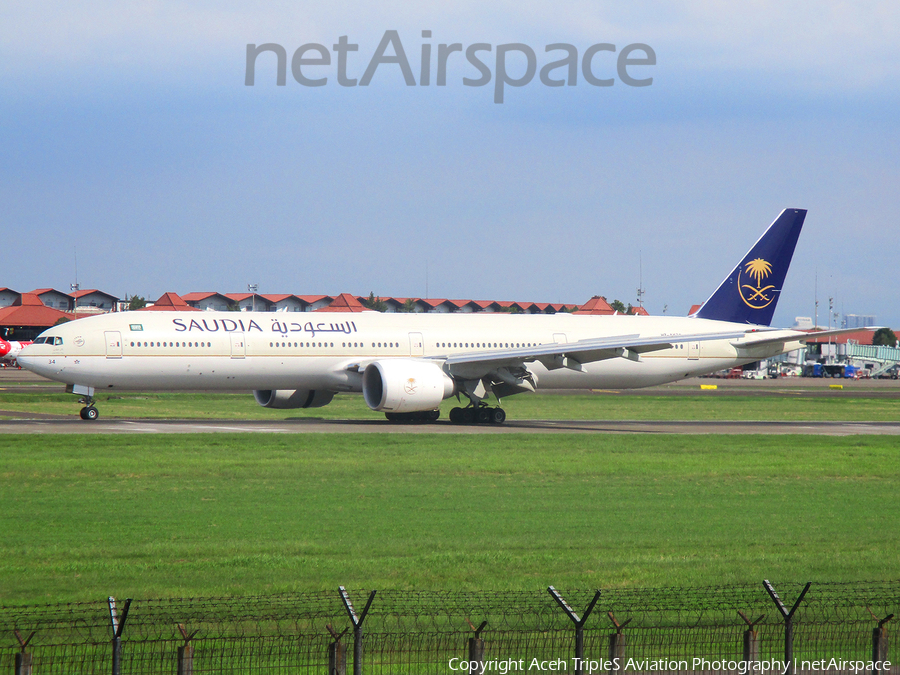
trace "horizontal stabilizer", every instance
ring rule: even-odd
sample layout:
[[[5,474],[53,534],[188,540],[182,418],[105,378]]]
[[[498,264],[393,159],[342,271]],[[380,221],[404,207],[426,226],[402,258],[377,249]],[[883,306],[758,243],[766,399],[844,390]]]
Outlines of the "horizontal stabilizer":
[[[766,337],[753,338],[732,342],[733,346],[748,347],[754,347],[780,343],[795,342],[799,342],[805,344],[814,339],[828,338],[851,333],[857,333],[867,330],[878,330],[874,327],[862,328],[849,328],[810,332],[802,331],[776,331],[773,335],[763,334]]]

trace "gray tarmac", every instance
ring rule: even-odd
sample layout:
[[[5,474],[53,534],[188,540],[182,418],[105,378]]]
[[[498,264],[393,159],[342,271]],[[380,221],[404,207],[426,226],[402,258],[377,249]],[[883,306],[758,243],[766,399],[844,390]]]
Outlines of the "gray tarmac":
[[[183,433],[271,433],[294,434],[327,433],[416,433],[441,434],[573,433],[684,434],[799,434],[838,436],[863,435],[900,435],[900,422],[780,422],[676,421],[594,421],[512,420],[501,426],[483,425],[457,425],[443,420],[428,424],[392,424],[383,419],[365,420],[340,420],[300,419],[279,421],[185,420],[137,420],[121,419],[86,422],[74,417],[70,419],[24,419],[0,420],[0,434],[93,434]]]
[[[861,435],[900,435],[900,422],[847,422],[771,421],[749,422],[711,421],[507,420],[505,425],[457,425],[444,420],[428,424],[393,424],[375,412],[372,419],[330,420],[307,417],[273,421],[249,420],[188,420],[102,419],[92,422],[83,421],[77,415],[77,405],[73,403],[72,416],[4,411],[0,396],[0,417],[11,418],[0,420],[0,434],[43,434],[202,433],[419,433],[444,434],[573,433],[685,434],[805,434],[838,436]],[[715,385],[720,393],[742,396],[754,396],[778,394],[801,397],[884,398],[900,398],[900,382],[893,380],[849,381],[801,378],[785,378],[774,380],[728,380],[703,378],[687,380],[654,388],[595,393],[634,396],[672,396],[697,395],[702,386]],[[56,391],[62,387],[27,372],[3,368],[0,372],[0,391]],[[540,395],[564,395],[568,392],[540,393]]]

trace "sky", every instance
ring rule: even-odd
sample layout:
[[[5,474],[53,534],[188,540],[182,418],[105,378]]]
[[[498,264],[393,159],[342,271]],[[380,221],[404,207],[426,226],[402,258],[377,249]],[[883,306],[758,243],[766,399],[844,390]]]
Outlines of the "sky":
[[[0,285],[21,291],[50,286],[67,292],[71,284],[153,299],[168,291],[245,292],[252,282],[261,293],[340,294],[583,303],[595,294],[636,304],[639,286],[650,314],[686,315],[691,305],[705,300],[784,207],[810,210],[773,323],[786,326],[817,311],[820,326],[839,323],[828,312],[874,314],[879,325],[900,326],[896,281],[900,202],[900,6],[895,2],[644,1],[376,3],[104,1],[29,3],[13,0],[0,5],[0,227]],[[540,69],[566,55],[559,43],[577,49],[576,80],[559,88],[541,83]],[[297,66],[304,77],[328,79],[316,88],[298,83],[290,66],[298,47],[322,44],[331,64]],[[256,57],[254,85],[246,86],[247,46],[271,43],[286,49],[286,82],[279,87],[274,52]],[[408,86],[391,42],[366,87],[358,85],[389,31],[396,31],[416,85]],[[628,65],[625,74],[648,85],[628,86],[616,62],[633,43],[650,47],[656,63]],[[498,74],[525,81],[529,64],[525,52],[497,47],[520,44],[534,52],[535,74],[528,84],[502,87],[503,103],[496,103]],[[466,86],[482,75],[463,50],[482,43],[492,49],[476,53],[492,77],[485,86]],[[463,49],[447,56],[446,85],[436,86],[438,45],[459,43]],[[580,63],[591,45],[609,45],[591,59],[592,77],[613,80],[612,86],[593,86]],[[342,35],[353,46],[341,75],[335,47]],[[422,45],[430,45],[429,85],[421,84]],[[564,80],[569,69],[560,67],[549,76]],[[357,86],[342,86],[339,76],[357,80]],[[320,58],[314,49],[296,57]]]

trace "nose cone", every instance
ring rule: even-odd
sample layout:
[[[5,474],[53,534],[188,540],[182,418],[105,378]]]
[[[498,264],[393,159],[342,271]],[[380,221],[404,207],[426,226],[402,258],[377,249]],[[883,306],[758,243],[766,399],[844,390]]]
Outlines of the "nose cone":
[[[10,343],[4,340],[0,340],[0,357],[6,356],[10,352],[11,348]]]

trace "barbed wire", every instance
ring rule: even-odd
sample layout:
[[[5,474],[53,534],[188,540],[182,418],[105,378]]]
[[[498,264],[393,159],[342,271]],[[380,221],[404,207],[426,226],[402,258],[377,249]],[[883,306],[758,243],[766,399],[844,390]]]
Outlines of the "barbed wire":
[[[345,633],[344,642],[352,640],[353,625],[340,594],[335,590],[257,596],[141,599],[131,601],[122,634],[134,672],[156,672],[148,662],[172,660],[172,649],[190,634],[206,659],[233,662],[263,653],[281,663],[321,665],[335,634]],[[547,591],[433,591],[381,590],[376,593],[364,621],[366,648],[381,664],[440,661],[445,654],[464,651],[465,641],[482,622],[487,622],[480,636],[490,643],[490,653],[551,653],[561,650],[572,635],[573,623]],[[678,655],[690,653],[739,655],[740,636],[747,627],[744,617],[757,622],[761,653],[779,655],[783,618],[762,583],[758,585],[599,589],[599,600],[584,625],[587,649],[604,650],[605,637],[625,621],[630,654]],[[900,615],[900,581],[813,583],[798,608],[795,621],[799,653],[865,653],[875,625],[890,614]],[[106,661],[113,632],[108,601],[0,607],[0,669],[33,633],[27,648],[49,664]],[[557,589],[578,616],[588,608],[598,589]],[[788,608],[802,595],[804,583],[773,582]],[[362,611],[371,591],[365,589],[347,589],[357,612]],[[126,599],[119,598],[116,606],[121,615]]]

